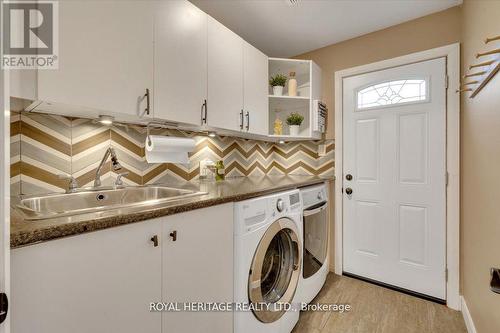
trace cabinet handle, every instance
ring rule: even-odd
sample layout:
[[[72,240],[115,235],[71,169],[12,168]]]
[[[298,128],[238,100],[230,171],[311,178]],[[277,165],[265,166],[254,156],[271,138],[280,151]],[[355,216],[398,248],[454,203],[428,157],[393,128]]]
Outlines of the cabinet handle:
[[[246,128],[247,132],[249,129],[250,119],[250,115],[248,110],[246,113],[247,123]]]
[[[148,88],[146,88],[146,92],[144,96],[146,99],[146,107],[144,111],[145,114],[150,115],[150,93]]]
[[[159,240],[157,235],[155,235],[150,239],[153,243],[153,246],[156,247],[158,247],[159,243]]]
[[[207,101],[205,98],[204,102],[201,107],[201,124],[207,124]]]
[[[171,232],[170,235],[170,236],[174,242],[177,240],[177,231],[175,230]]]
[[[244,126],[244,113],[243,109],[241,109],[240,116],[240,129],[243,130]]]

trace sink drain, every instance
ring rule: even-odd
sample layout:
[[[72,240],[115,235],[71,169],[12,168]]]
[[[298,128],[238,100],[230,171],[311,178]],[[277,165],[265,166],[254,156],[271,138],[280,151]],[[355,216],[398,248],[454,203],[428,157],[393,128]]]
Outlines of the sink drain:
[[[96,198],[97,201],[101,201],[107,199],[107,195],[101,193],[97,195]]]

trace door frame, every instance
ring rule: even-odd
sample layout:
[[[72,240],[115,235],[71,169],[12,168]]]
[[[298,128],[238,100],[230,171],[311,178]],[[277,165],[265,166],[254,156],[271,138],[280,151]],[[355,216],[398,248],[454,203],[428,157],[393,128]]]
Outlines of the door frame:
[[[0,106],[2,114],[0,116],[0,126],[2,135],[0,138],[0,154],[1,158],[0,167],[0,291],[7,295],[9,304],[11,302],[10,287],[10,102],[9,69],[0,69]],[[6,318],[0,326],[0,333],[10,333],[10,306]],[[2,51],[0,49],[0,55],[3,55]],[[1,8],[0,15],[3,15]]]
[[[334,265],[336,274],[343,275],[343,195],[342,191],[343,175],[343,79],[348,77],[391,68],[444,57],[446,58],[447,83],[446,102],[446,165],[447,177],[446,200],[446,267],[447,271],[446,292],[447,307],[460,311],[459,276],[460,209],[460,95],[455,91],[459,88],[460,76],[460,44],[456,43],[445,46],[360,66],[338,71],[334,75],[335,89],[334,93],[335,99],[335,195],[334,242],[335,256]]]

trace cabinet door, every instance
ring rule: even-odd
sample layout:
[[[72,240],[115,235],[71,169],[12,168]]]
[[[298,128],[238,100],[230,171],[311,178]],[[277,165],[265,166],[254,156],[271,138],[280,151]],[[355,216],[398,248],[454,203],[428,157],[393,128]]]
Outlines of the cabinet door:
[[[160,302],[161,288],[161,246],[154,247],[150,238],[161,233],[161,222],[153,220],[61,239],[13,250],[11,254],[11,288],[12,292],[11,317],[12,332],[21,333],[50,333],[69,332],[73,333],[144,332],[161,332],[161,314],[149,312],[149,302]]]
[[[209,126],[233,130],[240,130],[240,113],[243,108],[243,40],[233,32],[211,17],[208,17],[208,103],[207,122]]]
[[[251,133],[265,135],[269,134],[268,129],[269,118],[268,113],[268,57],[263,53],[248,43],[244,42],[244,94],[244,100],[245,122],[244,130]]]
[[[40,100],[99,110],[103,110],[103,113],[113,113],[137,116],[146,106],[146,99],[142,99],[147,88],[152,94],[153,84],[153,18],[152,3],[148,1],[59,1],[59,70],[39,70],[38,75],[38,96]]]
[[[159,2],[157,6],[155,20],[155,118],[197,125],[201,125],[201,106],[207,98],[207,15],[188,1],[180,0]]]
[[[233,302],[233,203],[226,204],[166,217],[163,224],[163,290],[162,297],[164,302]],[[164,312],[163,317],[163,333],[172,332],[181,333],[232,332],[233,317],[231,312]],[[175,232],[176,241],[171,235]]]

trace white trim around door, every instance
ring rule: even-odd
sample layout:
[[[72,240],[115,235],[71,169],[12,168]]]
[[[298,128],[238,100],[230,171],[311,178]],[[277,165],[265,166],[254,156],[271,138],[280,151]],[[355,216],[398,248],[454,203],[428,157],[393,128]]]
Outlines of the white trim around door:
[[[446,297],[447,306],[456,310],[460,310],[461,304],[459,289],[459,242],[460,184],[459,168],[460,146],[460,96],[456,93],[460,79],[460,45],[458,43],[407,55],[370,64],[356,67],[335,72],[335,139],[336,147],[335,176],[336,180],[335,187],[335,274],[342,275],[343,269],[343,218],[342,203],[343,197],[342,193],[343,175],[343,108],[343,79],[348,77],[405,65],[443,57],[446,57],[446,65],[448,79],[446,121],[446,162],[447,178],[446,201],[446,266],[447,270]]]

